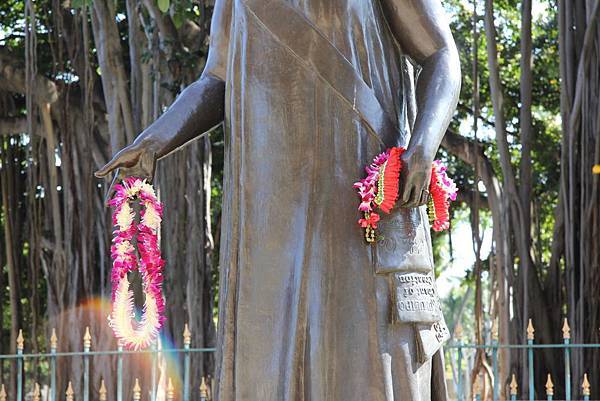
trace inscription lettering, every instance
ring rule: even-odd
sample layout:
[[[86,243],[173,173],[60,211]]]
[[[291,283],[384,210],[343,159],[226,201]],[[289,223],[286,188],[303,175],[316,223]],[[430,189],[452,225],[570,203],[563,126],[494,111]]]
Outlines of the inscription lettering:
[[[435,291],[433,288],[429,287],[423,287],[419,288],[404,288],[404,289],[403,293],[404,297],[423,296],[427,296],[432,297],[435,295]]]
[[[441,306],[435,286],[435,281],[431,273],[423,274],[419,273],[394,274],[396,288],[394,289],[395,293],[395,300],[397,315],[400,321],[409,322],[435,322],[442,318],[441,310]]]
[[[398,309],[401,311],[410,311],[415,312],[424,311],[433,312],[438,310],[439,306],[439,301],[432,299],[426,301],[424,300],[421,301],[417,300],[402,300],[398,301]]]
[[[449,331],[446,325],[440,322],[437,322],[433,324],[432,328],[434,329],[435,333],[436,340],[439,342],[443,342],[449,335]]]

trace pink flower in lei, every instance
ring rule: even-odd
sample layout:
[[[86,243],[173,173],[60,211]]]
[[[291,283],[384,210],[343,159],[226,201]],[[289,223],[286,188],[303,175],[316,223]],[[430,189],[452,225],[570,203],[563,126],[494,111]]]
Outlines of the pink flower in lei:
[[[368,242],[373,242],[375,239],[375,230],[380,217],[378,213],[374,212],[375,207],[377,207],[378,183],[382,174],[383,169],[390,157],[390,151],[388,150],[376,156],[371,164],[367,165],[365,169],[367,176],[363,179],[353,184],[353,188],[357,189],[358,193],[361,198],[361,202],[358,208],[363,213],[364,217],[358,220],[358,224],[365,229],[365,237]]]
[[[162,271],[165,263],[159,250],[158,235],[162,218],[162,206],[158,200],[151,185],[144,180],[131,177],[125,179],[122,184],[115,186],[115,195],[109,204],[114,207],[113,220],[115,227],[111,250],[113,265],[111,274],[112,292],[112,308],[109,323],[120,342],[125,348],[137,350],[145,348],[155,341],[164,321],[164,303],[161,291],[163,278]],[[138,269],[143,281],[143,289],[146,297],[141,319],[136,322],[133,292],[129,288],[128,273]],[[129,204],[133,201],[138,201],[141,208],[139,224],[134,221],[135,213]],[[133,242],[135,236],[138,251],[137,255]]]
[[[363,212],[373,212],[373,201],[377,193],[377,184],[379,177],[380,167],[389,159],[389,152],[383,152],[374,158],[373,162],[365,167],[365,170],[367,174],[366,178],[363,179],[358,182],[354,183],[353,187],[357,189],[360,197],[361,197],[361,202],[358,209]]]

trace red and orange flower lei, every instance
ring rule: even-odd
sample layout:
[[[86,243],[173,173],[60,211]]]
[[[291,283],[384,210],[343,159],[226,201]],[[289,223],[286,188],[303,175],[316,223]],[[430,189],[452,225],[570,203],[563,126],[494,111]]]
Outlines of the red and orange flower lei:
[[[158,238],[162,217],[162,206],[150,184],[139,178],[130,177],[125,179],[122,184],[115,186],[115,195],[109,204],[114,207],[113,220],[115,227],[111,250],[113,265],[111,274],[112,292],[112,311],[109,319],[109,323],[121,345],[128,349],[136,350],[145,348],[155,341],[164,321],[164,304],[161,290],[163,278],[162,271],[165,263],[161,256]],[[145,303],[140,321],[135,320],[135,309],[133,299],[133,291],[129,290],[128,272],[139,270],[142,278]],[[129,204],[137,200],[143,208],[140,212],[140,222],[136,224],[134,211]],[[137,253],[134,245],[134,241],[138,249]]]
[[[399,193],[399,180],[402,163],[400,158],[405,149],[401,147],[392,147],[375,157],[372,163],[366,166],[366,177],[353,185],[357,190],[361,198],[361,202],[358,208],[363,214],[363,218],[358,220],[358,224],[365,229],[365,238],[367,242],[375,242],[377,225],[381,217],[374,209],[379,209],[385,213],[389,213],[396,204]],[[449,206],[450,200],[456,200],[457,188],[453,181],[448,176],[446,172],[447,168],[438,159],[432,163],[432,171],[429,191],[431,195],[428,204],[428,213],[431,225],[434,231],[441,231],[449,228]]]

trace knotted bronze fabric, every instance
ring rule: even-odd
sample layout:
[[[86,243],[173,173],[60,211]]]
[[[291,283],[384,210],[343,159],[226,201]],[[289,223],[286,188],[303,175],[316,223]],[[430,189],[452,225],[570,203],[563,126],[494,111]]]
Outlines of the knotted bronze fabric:
[[[419,273],[432,273],[430,230],[423,209],[400,209],[382,220],[382,231],[387,240],[373,248],[364,241],[362,230],[357,226],[359,200],[351,185],[363,175],[364,165],[388,146],[407,146],[410,133],[412,93],[409,67],[391,33],[377,0],[217,0],[211,30],[211,46],[205,72],[226,81],[226,147],[224,179],[216,400],[221,401],[402,401],[446,400],[441,344],[445,337],[443,320],[435,323],[399,322],[391,317],[400,295],[395,290],[396,274],[411,273],[412,259]]]

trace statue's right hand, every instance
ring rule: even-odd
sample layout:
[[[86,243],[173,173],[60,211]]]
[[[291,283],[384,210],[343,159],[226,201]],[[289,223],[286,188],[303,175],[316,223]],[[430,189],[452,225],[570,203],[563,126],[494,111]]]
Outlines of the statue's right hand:
[[[127,177],[133,176],[147,179],[152,182],[154,176],[157,157],[157,153],[142,142],[136,142],[122,149],[114,155],[112,159],[101,168],[95,172],[95,176],[99,178],[104,178],[111,172],[116,170],[114,177],[104,200],[108,201],[112,195],[114,186],[118,182]]]

